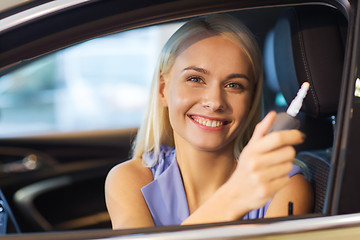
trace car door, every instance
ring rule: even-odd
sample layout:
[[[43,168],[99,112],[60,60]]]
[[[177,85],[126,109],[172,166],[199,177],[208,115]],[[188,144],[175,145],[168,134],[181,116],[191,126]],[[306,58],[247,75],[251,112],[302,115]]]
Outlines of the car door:
[[[360,92],[359,67],[360,61],[359,54],[360,44],[359,40],[360,14],[360,5],[352,4],[353,9],[351,17],[352,21],[349,30],[350,35],[348,41],[347,58],[345,62],[344,81],[346,82],[341,89],[343,97],[340,102],[338,125],[337,138],[340,139],[334,147],[334,166],[331,172],[332,176],[329,187],[329,202],[327,211],[331,214],[347,214],[356,212],[360,212],[359,202],[360,200],[360,193],[356,190],[356,184],[360,181],[359,174],[360,167],[359,160],[360,149],[359,148],[359,140],[360,118],[359,114],[360,106]]]

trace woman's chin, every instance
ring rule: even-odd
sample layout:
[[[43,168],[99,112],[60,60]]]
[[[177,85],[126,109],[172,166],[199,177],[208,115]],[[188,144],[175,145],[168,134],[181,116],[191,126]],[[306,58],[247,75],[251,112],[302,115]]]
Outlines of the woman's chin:
[[[213,152],[222,151],[226,149],[227,148],[229,148],[228,144],[224,144],[224,142],[219,143],[213,142],[206,141],[208,142],[193,144],[193,145],[195,148],[201,151],[208,152]]]

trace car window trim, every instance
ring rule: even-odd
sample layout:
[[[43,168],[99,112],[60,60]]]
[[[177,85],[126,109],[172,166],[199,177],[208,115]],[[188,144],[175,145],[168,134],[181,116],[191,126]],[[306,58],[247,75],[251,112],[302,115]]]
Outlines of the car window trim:
[[[0,34],[15,27],[17,27],[25,23],[30,23],[28,22],[33,21],[51,14],[73,7],[92,1],[93,0],[55,0],[57,1],[52,1],[26,10],[10,16],[0,20]]]

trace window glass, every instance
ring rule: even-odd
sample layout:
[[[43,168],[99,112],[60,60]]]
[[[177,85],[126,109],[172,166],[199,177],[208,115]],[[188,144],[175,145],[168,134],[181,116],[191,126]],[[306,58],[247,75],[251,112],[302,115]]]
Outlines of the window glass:
[[[138,127],[144,111],[156,61],[162,47],[170,35],[180,27],[182,23],[172,23],[127,31],[88,41],[48,55],[34,61],[10,73],[0,77],[0,136],[24,135],[62,131],[60,132],[120,128]]]

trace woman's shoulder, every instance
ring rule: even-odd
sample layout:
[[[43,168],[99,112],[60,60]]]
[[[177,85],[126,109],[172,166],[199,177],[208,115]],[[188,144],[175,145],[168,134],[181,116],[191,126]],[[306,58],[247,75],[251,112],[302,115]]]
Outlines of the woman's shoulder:
[[[153,176],[151,170],[147,167],[142,164],[142,159],[137,158],[133,158],[117,165],[112,168],[109,172],[107,177],[107,181],[113,182],[118,186],[123,184],[127,184],[136,185],[140,187],[144,186],[149,183],[153,180]]]
[[[146,226],[152,226],[153,222],[144,199],[141,192],[141,188],[152,181],[152,173],[150,169],[142,165],[142,159],[132,159],[115,166],[109,172],[105,182],[105,190],[106,204],[112,221],[113,229]]]

